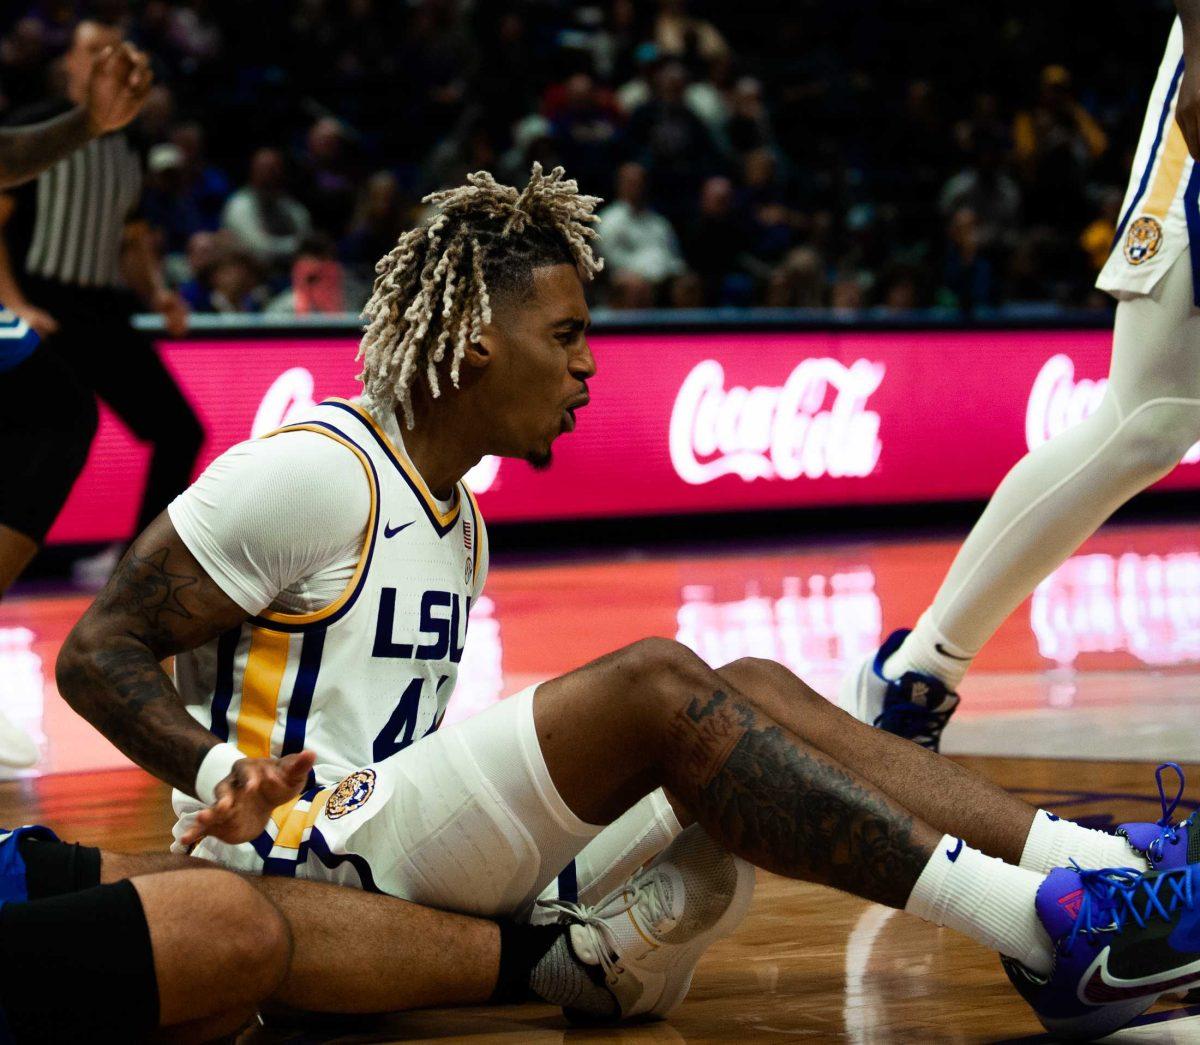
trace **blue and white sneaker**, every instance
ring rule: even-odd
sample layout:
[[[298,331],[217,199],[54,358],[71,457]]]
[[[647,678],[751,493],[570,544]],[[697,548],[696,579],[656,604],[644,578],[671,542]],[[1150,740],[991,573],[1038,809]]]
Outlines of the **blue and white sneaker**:
[[[941,734],[961,698],[934,676],[907,671],[899,679],[889,679],[883,674],[885,662],[902,644],[911,629],[902,629],[893,632],[874,655],[843,680],[838,702],[840,707],[858,720],[913,741],[935,751],[939,749]]]
[[[1162,817],[1155,823],[1125,823],[1118,826],[1116,834],[1124,838],[1134,850],[1145,857],[1153,870],[1173,869],[1200,862],[1200,831],[1194,826],[1200,809],[1194,811],[1186,820],[1172,824],[1172,816],[1182,800],[1185,782],[1183,771],[1177,763],[1169,762],[1160,765],[1155,772],[1162,811]],[[1172,769],[1178,777],[1178,789],[1173,799],[1167,800],[1163,780],[1163,772]]]
[[[1146,1011],[1161,995],[1183,991],[1200,983],[1200,866],[1142,873],[1129,868],[1086,870],[1075,867],[1054,869],[1039,889],[1036,902],[1038,916],[1055,946],[1052,972],[1043,978],[1013,959],[1001,957],[1005,972],[1048,1031],[1058,1038],[1091,1040],[1112,1033]]]

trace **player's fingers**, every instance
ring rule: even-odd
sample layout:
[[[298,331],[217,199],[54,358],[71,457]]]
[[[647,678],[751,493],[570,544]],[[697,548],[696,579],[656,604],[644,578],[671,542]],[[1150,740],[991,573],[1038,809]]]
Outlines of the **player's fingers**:
[[[180,837],[181,843],[186,846],[194,845],[204,837],[208,832],[212,819],[208,814],[208,810],[203,810],[198,813],[189,827]]]
[[[315,765],[316,757],[315,752],[306,750],[295,754],[287,756],[280,760],[280,768],[284,770],[287,780],[294,782],[303,782]]]

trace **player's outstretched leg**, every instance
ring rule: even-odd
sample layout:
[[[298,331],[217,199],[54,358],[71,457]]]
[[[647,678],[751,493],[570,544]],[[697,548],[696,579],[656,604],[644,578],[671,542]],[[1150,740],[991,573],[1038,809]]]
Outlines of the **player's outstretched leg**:
[[[1171,927],[1192,916],[1199,894],[1196,868],[1152,873],[1062,870],[1046,876],[1006,864],[927,824],[849,766],[818,750],[757,708],[733,686],[682,646],[663,640],[645,640],[537,689],[533,709],[540,747],[556,789],[570,810],[587,823],[605,823],[653,787],[664,784],[693,814],[713,839],[751,862],[781,874],[829,885],[957,929],[1013,960],[1034,986],[1025,992],[1041,1016],[1058,1028],[1116,1029],[1166,991],[1200,981],[1200,954],[1176,950],[1168,941]],[[979,810],[979,815],[1007,822],[1006,831],[1028,829],[1027,813],[1000,805]],[[1083,961],[1114,961],[1115,974]]]
[[[949,715],[957,704],[955,692],[975,656],[1011,612],[1123,503],[1170,471],[1200,436],[1200,367],[1196,366],[1195,347],[1200,341],[1200,312],[1194,308],[1191,263],[1185,250],[1150,294],[1118,304],[1108,390],[1095,414],[1032,451],[1004,479],[956,557],[933,602],[911,632],[894,632],[879,650],[843,681],[840,705],[857,718],[936,749]]]
[[[1127,866],[1144,871],[1151,867],[1137,841],[1086,828],[1030,805],[972,771],[947,758],[881,730],[872,729],[838,709],[782,664],[764,659],[745,658],[717,669],[746,699],[808,743],[845,764],[854,766],[863,778],[939,830],[964,839],[968,845],[1007,862],[1043,874],[1074,861],[1084,868]]]

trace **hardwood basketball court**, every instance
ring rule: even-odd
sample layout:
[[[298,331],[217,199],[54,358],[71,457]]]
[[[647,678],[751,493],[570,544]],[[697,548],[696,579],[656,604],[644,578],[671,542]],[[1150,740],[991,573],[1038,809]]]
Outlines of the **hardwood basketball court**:
[[[1183,525],[1109,528],[1072,559],[1005,625],[964,687],[964,706],[947,735],[947,747],[970,765],[1036,804],[1096,825],[1159,817],[1153,767],[1167,758],[1188,765],[1200,761],[1200,735],[1194,726],[1200,642],[1200,534]],[[440,1010],[369,1020],[326,1019],[272,1024],[244,1036],[246,1041],[291,1042],[455,1040],[465,1042],[590,1040],[697,1041],[1001,1042],[1044,1039],[1033,1015],[1009,986],[994,955],[956,934],[836,893],[761,873],[754,905],[740,931],[704,957],[688,1001],[668,1023],[606,1031],[571,1030],[550,1006]],[[679,555],[629,555],[552,564],[494,567],[482,611],[473,619],[463,677],[451,711],[459,717],[614,647],[651,633],[679,637],[715,664],[749,654],[776,657],[828,693],[845,667],[869,651],[890,628],[911,622],[930,597],[957,544],[940,540],[830,544]],[[86,597],[28,592],[0,604],[0,676],[9,681],[4,710],[42,739],[45,758],[38,773],[0,783],[0,823],[44,822],[67,838],[127,851],[163,849],[172,823],[167,788],[128,764],[63,705],[53,686],[52,658]],[[1161,1004],[1118,1041],[1200,1041],[1200,1008]],[[405,960],[400,954],[360,956],[366,976],[373,961]],[[1187,794],[1200,794],[1200,774]]]

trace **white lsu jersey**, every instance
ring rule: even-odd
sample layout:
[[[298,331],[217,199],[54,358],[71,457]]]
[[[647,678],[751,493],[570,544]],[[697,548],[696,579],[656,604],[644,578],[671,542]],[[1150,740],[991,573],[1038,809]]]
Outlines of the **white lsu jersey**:
[[[282,756],[308,748],[318,755],[310,790],[335,784],[354,769],[389,757],[438,728],[453,690],[466,641],[470,608],[486,569],[486,534],[476,501],[464,483],[459,483],[449,507],[442,509],[405,453],[358,403],[334,398],[317,405],[309,416],[263,438],[285,438],[287,432],[313,431],[341,443],[356,455],[370,485],[371,505],[364,543],[354,575],[339,598],[318,611],[299,615],[265,611],[203,646],[175,657],[175,683],[192,716],[217,736],[252,757]],[[173,803],[181,820],[175,835],[201,803],[177,791]]]
[[[1184,66],[1181,22],[1175,19],[1145,115],[1132,171],[1110,255],[1095,285],[1121,299],[1150,293],[1174,262],[1190,245],[1193,271],[1200,272],[1195,251],[1200,247],[1200,180],[1174,115]]]

